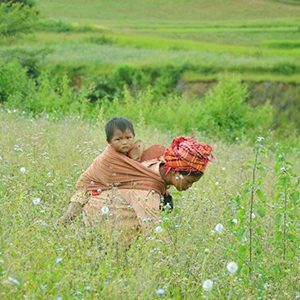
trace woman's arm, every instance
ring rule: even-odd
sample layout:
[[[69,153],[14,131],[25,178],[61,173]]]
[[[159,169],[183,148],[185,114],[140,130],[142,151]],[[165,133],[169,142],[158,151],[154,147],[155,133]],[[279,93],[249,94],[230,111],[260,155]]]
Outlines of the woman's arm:
[[[71,197],[69,205],[67,210],[64,214],[64,215],[59,218],[58,223],[64,225],[75,219],[81,212],[82,211],[82,207],[86,204],[88,200],[88,196],[86,191],[81,189],[77,190],[75,194]]]

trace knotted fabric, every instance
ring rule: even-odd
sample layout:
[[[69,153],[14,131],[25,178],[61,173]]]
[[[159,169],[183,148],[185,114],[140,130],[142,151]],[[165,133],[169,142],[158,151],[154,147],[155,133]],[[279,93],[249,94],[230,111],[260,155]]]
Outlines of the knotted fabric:
[[[197,141],[193,139],[194,137],[179,136],[175,138],[172,142],[171,146],[165,149],[164,156],[165,163],[164,167],[165,167],[166,174],[171,170],[177,171],[192,172],[198,173],[200,172],[204,173],[205,170],[208,163],[214,158],[212,154],[213,149],[210,145]]]
[[[88,191],[97,191],[99,192],[112,189],[114,187],[121,189],[134,189],[154,191],[161,195],[165,193],[167,187],[160,175],[152,171],[142,164],[126,156],[115,151],[112,146],[108,145],[105,149],[93,162],[90,166],[83,174],[77,182],[76,187],[79,188],[83,188]]]

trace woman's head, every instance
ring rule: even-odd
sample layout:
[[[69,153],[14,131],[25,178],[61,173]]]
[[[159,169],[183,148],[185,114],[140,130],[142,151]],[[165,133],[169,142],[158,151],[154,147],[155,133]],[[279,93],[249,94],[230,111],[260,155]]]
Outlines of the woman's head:
[[[185,190],[189,188],[192,184],[200,179],[203,175],[207,165],[214,158],[212,154],[213,149],[210,145],[199,142],[194,140],[193,137],[189,137],[179,136],[172,141],[171,146],[165,149],[164,155],[165,165],[164,163],[165,174],[168,178],[169,184],[173,185],[179,190]]]
[[[107,122],[105,126],[106,139],[109,144],[118,152],[122,153],[126,153],[132,149],[134,142],[135,133],[134,130],[133,125],[128,119],[120,117],[116,118],[114,118]]]
[[[193,184],[194,183],[198,181],[203,175],[203,173],[201,172],[179,172],[172,170],[171,171],[169,174],[169,184],[174,186],[177,190],[181,191],[189,189]]]

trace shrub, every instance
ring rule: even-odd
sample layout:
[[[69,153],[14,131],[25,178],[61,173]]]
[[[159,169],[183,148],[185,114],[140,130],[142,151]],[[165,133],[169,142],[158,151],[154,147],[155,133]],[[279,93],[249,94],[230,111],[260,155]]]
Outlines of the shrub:
[[[14,49],[9,49],[2,52],[1,56],[4,62],[8,63],[14,60],[18,61],[20,65],[26,69],[29,76],[33,78],[37,78],[40,73],[41,67],[41,65],[45,57],[49,52],[50,54],[50,50],[46,48],[37,50],[35,49],[31,49],[29,50],[21,48],[12,48]]]
[[[27,6],[31,7],[35,6],[35,1],[33,0],[3,0],[0,2],[5,3],[9,4],[7,5],[12,5],[16,3],[17,3],[23,6]]]
[[[13,37],[21,34],[25,34],[31,32],[37,20],[37,11],[33,8],[27,5],[24,5],[20,3],[2,3],[0,6],[0,37]]]
[[[83,88],[79,93],[70,87],[68,76],[63,76],[57,77],[46,70],[41,73],[37,79],[31,78],[28,74],[26,68],[24,68],[16,61],[8,63],[0,63],[0,103],[3,103],[7,107],[15,108],[35,114],[38,114],[44,112],[61,116],[71,113],[82,114],[84,111],[88,116],[95,106],[91,105],[87,109],[86,92]]]
[[[21,102],[22,106],[26,106],[26,101],[30,94],[34,92],[35,85],[33,80],[29,79],[27,74],[27,70],[21,66],[18,62],[14,61],[9,63],[0,62],[0,103],[8,102],[12,101],[13,102],[18,101],[16,102]]]
[[[248,105],[246,101],[248,96],[247,86],[241,83],[238,78],[230,77],[223,77],[220,80],[218,85],[208,92],[203,102],[203,115],[199,120],[199,128],[204,129],[212,135],[220,137],[224,137],[229,140],[233,140],[255,132],[264,131],[270,129],[272,121],[272,111],[271,106],[267,104],[261,107],[253,108]]]

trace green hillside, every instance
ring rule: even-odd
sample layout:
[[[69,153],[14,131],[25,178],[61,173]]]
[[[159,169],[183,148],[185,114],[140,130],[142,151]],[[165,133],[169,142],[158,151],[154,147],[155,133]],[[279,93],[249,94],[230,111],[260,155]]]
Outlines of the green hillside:
[[[267,19],[290,18],[296,18],[300,17],[300,5],[293,5],[276,1],[258,0],[249,1],[247,0],[208,0],[167,0],[163,1],[157,0],[148,1],[130,0],[116,0],[112,1],[100,0],[77,0],[61,1],[57,0],[43,1],[37,1],[38,8],[42,14],[48,17],[57,18],[75,22],[92,22],[100,24],[105,23],[124,22],[128,23],[141,22],[146,24],[151,23],[164,23],[173,22],[177,23],[186,22],[191,23],[195,22],[244,20]]]

